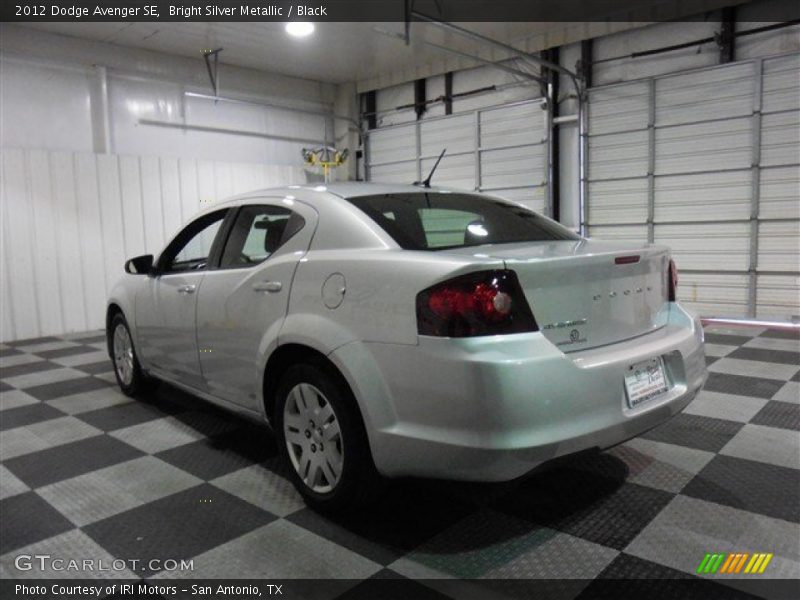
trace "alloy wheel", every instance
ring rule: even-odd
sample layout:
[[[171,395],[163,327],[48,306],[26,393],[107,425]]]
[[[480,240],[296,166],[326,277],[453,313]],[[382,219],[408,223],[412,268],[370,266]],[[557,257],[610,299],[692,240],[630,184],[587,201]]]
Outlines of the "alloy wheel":
[[[309,383],[299,383],[289,391],[284,407],[283,418],[284,435],[289,457],[293,466],[300,478],[308,488],[317,493],[328,493],[334,489],[341,477],[344,456],[340,425],[332,405],[319,389]]]
[[[123,384],[127,386],[133,381],[134,369],[134,358],[133,347],[129,332],[123,323],[118,323],[114,331],[113,342],[114,363],[117,373]]]

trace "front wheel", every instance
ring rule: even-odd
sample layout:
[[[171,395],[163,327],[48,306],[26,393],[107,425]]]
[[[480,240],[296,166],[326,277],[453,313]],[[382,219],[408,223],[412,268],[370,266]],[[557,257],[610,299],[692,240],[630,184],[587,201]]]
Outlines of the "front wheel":
[[[274,420],[280,448],[288,465],[292,482],[309,505],[321,511],[338,511],[362,505],[374,500],[381,488],[381,479],[374,467],[364,426],[354,398],[346,383],[332,368],[320,363],[303,363],[289,368],[278,386]]]
[[[109,350],[113,364],[115,376],[119,386],[124,393],[129,396],[134,396],[150,388],[153,381],[145,375],[140,366],[125,317],[121,312],[113,317],[108,334]]]

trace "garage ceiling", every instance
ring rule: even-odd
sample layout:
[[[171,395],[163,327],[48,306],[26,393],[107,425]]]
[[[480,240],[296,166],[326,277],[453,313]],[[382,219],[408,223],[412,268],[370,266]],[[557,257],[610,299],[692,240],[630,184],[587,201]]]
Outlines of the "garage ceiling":
[[[397,37],[404,31],[404,23],[317,23],[317,31],[309,38],[298,39],[289,37],[280,22],[132,22],[128,23],[73,22],[69,23],[27,23],[23,26],[59,34],[198,59],[202,48],[225,48],[220,57],[221,63],[331,83],[358,82],[359,91],[383,87],[452,70],[474,66],[471,62],[445,55],[423,43],[431,42],[494,60],[507,58],[495,50],[424,23],[415,22],[412,26],[412,43],[408,47]],[[643,23],[606,21],[589,23],[573,22],[460,23],[465,27],[530,52],[636,27]],[[635,13],[677,17],[715,9],[735,2],[728,0],[705,0],[695,3],[683,3],[679,0],[631,0],[631,16],[635,8],[650,7]]]
[[[235,23],[164,22],[108,23],[92,22],[74,23],[31,23],[26,26],[54,33],[194,58],[200,56],[201,49],[223,47],[219,62],[332,83],[366,80],[383,73],[399,71],[440,60],[443,54],[423,45],[422,40],[448,45],[466,51],[478,52],[473,42],[447,34],[427,24],[417,23],[413,25],[413,43],[409,47],[392,35],[402,35],[404,23],[318,23],[315,35],[301,39],[292,38],[285,33],[283,23],[267,22]],[[560,23],[469,23],[470,28],[501,40],[515,41],[556,28],[564,28]]]

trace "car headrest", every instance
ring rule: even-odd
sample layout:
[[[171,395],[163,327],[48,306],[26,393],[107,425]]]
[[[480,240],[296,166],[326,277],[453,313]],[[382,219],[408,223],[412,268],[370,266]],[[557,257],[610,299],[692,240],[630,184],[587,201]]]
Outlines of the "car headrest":
[[[287,219],[279,219],[281,220],[267,221],[264,227],[265,231],[264,248],[267,253],[272,254],[280,246],[282,236],[287,224]]]
[[[487,243],[489,234],[485,223],[480,220],[476,220],[469,223],[464,234],[464,246],[470,246],[479,245]]]

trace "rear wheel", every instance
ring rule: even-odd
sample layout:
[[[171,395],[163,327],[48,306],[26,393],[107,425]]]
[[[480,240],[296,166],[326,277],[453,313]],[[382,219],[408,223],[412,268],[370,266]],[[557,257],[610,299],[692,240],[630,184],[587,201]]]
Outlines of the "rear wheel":
[[[278,386],[274,420],[280,448],[288,465],[292,482],[310,506],[323,511],[338,511],[362,505],[375,499],[381,488],[381,479],[374,467],[364,426],[353,396],[343,379],[328,366],[321,362],[298,364],[289,368]]]
[[[119,386],[125,395],[134,396],[152,387],[153,380],[146,376],[142,370],[137,357],[128,325],[122,313],[117,313],[112,320],[110,328],[107,332],[111,357],[113,363],[115,376]]]

